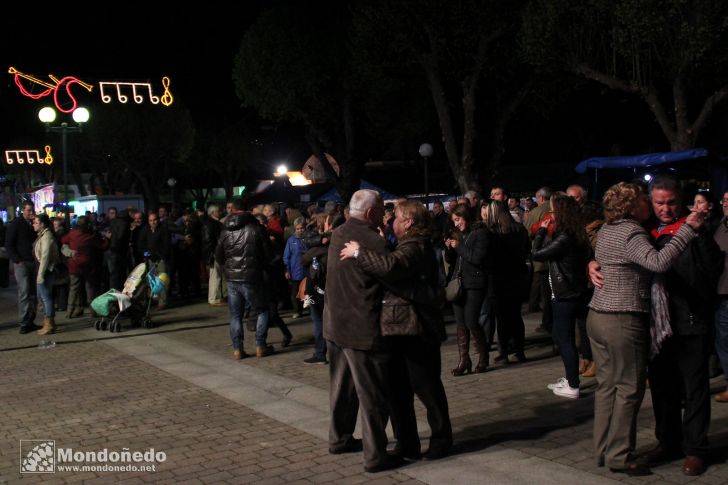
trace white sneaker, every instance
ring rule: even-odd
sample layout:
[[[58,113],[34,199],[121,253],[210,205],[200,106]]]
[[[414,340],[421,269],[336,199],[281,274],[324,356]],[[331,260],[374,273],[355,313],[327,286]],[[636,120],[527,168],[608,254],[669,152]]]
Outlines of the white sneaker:
[[[564,377],[558,379],[556,383],[548,384],[547,387],[549,390],[553,390],[557,388],[569,387],[568,386],[568,380]]]
[[[305,295],[303,302],[303,308],[307,308],[315,303],[312,297],[308,295]]]
[[[579,388],[571,388],[568,384],[564,387],[557,387],[553,389],[553,393],[558,396],[564,397],[572,399],[578,399],[580,394]]]

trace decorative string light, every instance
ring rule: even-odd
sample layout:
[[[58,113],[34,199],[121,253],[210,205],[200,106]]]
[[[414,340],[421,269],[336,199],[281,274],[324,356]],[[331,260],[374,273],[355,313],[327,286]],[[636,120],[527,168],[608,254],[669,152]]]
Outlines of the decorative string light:
[[[7,72],[14,75],[14,80],[20,91],[23,95],[35,99],[40,99],[53,93],[53,96],[56,108],[63,113],[71,113],[76,109],[77,105],[76,99],[71,92],[70,87],[74,84],[78,84],[85,88],[87,91],[92,92],[93,86],[78,79],[72,76],[67,76],[60,79],[60,80],[50,73],[48,77],[54,82],[50,83],[21,72],[11,66]],[[27,90],[21,82],[21,78],[44,87],[48,89],[35,94]],[[59,93],[63,90],[70,99],[72,104],[69,109],[64,109],[59,102]]]
[[[160,97],[153,94],[151,83],[131,82],[121,82],[103,81],[99,83],[99,90],[102,102],[108,104],[112,102],[112,95],[106,93],[104,88],[115,87],[116,99],[119,103],[126,104],[129,100],[128,88],[131,87],[131,96],[136,104],[142,104],[144,100],[144,95],[139,93],[148,93],[150,102],[157,105],[160,101]],[[169,89],[170,80],[166,76],[162,78],[162,83],[165,91],[161,97],[161,103],[166,106],[172,105],[173,97]],[[126,88],[126,94],[122,93],[122,88]]]
[[[25,150],[21,149],[17,150],[5,150],[6,163],[11,165],[15,163],[20,164],[26,163],[31,164],[37,163],[51,165],[54,159],[51,153],[51,148],[49,145],[45,145],[44,149],[46,154],[46,158],[41,158],[38,150]]]
[[[161,99],[162,104],[166,106],[170,106],[173,102],[173,97],[169,89],[170,81],[169,77],[164,76],[162,79],[162,84],[164,88],[164,93]]]
[[[14,81],[22,94],[33,99],[41,99],[53,93],[54,102],[57,109],[64,113],[72,113],[77,107],[77,101],[70,88],[75,84],[79,84],[88,91],[92,92],[93,86],[80,80],[73,76],[67,76],[60,79],[51,74],[47,75],[52,82],[46,81],[20,71],[10,65],[8,72],[14,75]],[[131,96],[136,104],[142,104],[147,92],[152,105],[161,103],[165,106],[170,106],[173,102],[174,98],[169,88],[171,79],[165,75],[161,80],[164,91],[161,96],[154,95],[151,83],[145,82],[119,82],[105,81],[99,82],[100,99],[107,104],[112,102],[112,96],[104,91],[115,88],[116,100],[125,105]],[[47,89],[37,93],[34,93],[23,85],[23,79]],[[67,109],[61,106],[62,99],[59,99],[59,94],[65,92],[65,97],[71,100],[71,107]],[[128,91],[129,86],[132,92]]]

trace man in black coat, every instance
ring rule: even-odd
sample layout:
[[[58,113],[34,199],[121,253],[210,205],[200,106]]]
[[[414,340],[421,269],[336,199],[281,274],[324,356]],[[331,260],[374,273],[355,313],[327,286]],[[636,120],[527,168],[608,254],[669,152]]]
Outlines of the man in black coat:
[[[243,333],[241,323],[247,302],[257,313],[256,330],[256,357],[261,358],[275,353],[273,346],[266,343],[270,313],[264,287],[265,270],[273,257],[268,236],[265,230],[251,214],[242,210],[242,202],[237,198],[233,203],[233,212],[226,217],[224,230],[219,237],[215,255],[215,259],[224,269],[227,280],[228,296],[228,304],[230,315],[230,335],[233,345],[233,359],[238,360],[247,356],[243,348]]]
[[[33,252],[33,245],[36,235],[32,227],[32,222],[35,216],[34,205],[31,201],[25,201],[22,206],[21,215],[12,221],[7,228],[5,245],[8,257],[13,264],[14,273],[18,287],[18,297],[20,328],[20,333],[25,334],[40,328],[34,325],[34,321],[36,313],[36,285],[35,262]]]
[[[401,459],[386,454],[387,438],[385,429],[388,417],[388,370],[390,354],[379,329],[382,289],[376,278],[367,275],[351,260],[341,260],[339,254],[346,243],[355,239],[362,247],[381,252],[386,252],[386,242],[376,230],[382,224],[384,209],[381,198],[375,190],[359,190],[352,196],[349,207],[351,217],[333,232],[328,252],[327,284],[324,307],[324,336],[328,343],[329,358],[331,426],[329,433],[329,451],[333,454],[360,451],[363,445],[364,467],[367,472],[375,472],[393,468],[401,464]],[[362,425],[362,442],[353,438],[358,407],[361,407]]]
[[[120,291],[123,289],[124,284],[127,274],[129,255],[129,243],[131,234],[130,221],[127,210],[122,211],[117,215],[116,209],[112,207],[108,209],[108,230],[105,235],[109,240],[109,248],[105,256],[105,261],[109,275],[109,281],[110,287]]]
[[[655,434],[660,444],[646,456],[648,462],[657,463],[674,459],[682,454],[686,455],[682,470],[685,475],[693,476],[702,474],[705,469],[705,460],[709,451],[708,436],[710,417],[709,357],[712,345],[710,335],[717,301],[716,286],[722,270],[723,256],[710,231],[702,231],[687,247],[667,274],[665,284],[669,300],[669,312],[672,335],[663,342],[660,351],[650,363],[648,373],[655,417]],[[665,246],[684,222],[679,182],[670,177],[662,176],[654,179],[650,189],[651,201],[656,220],[650,232],[658,247]]]

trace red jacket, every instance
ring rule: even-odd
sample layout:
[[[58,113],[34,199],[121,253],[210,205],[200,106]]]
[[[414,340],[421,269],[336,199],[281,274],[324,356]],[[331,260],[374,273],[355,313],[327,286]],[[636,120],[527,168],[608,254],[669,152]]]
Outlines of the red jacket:
[[[86,233],[77,228],[62,236],[61,240],[62,244],[67,244],[71,250],[76,251],[75,255],[67,260],[68,271],[72,274],[79,274],[83,275],[94,274],[101,271],[103,259],[103,252],[108,246],[108,240],[102,238],[95,233]]]
[[[539,221],[533,224],[530,229],[530,233],[532,237],[536,237],[535,236],[540,228],[543,221],[548,220],[553,220],[553,215],[547,211],[542,217]],[[550,224],[547,228],[547,235],[550,239],[553,235],[555,224]]]
[[[658,231],[659,221],[651,222],[647,229],[655,242],[660,236],[667,235],[673,236],[680,228],[686,221],[687,215],[670,224],[666,226],[660,231]]]

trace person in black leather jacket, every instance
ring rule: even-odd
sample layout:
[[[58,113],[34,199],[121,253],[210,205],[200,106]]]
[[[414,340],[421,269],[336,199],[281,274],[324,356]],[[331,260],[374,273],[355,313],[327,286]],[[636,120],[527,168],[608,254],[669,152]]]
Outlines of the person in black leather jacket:
[[[575,341],[575,329],[577,313],[584,303],[583,298],[587,291],[587,266],[590,254],[590,247],[577,202],[571,197],[559,193],[552,196],[550,203],[552,217],[543,221],[535,238],[532,256],[535,261],[548,261],[549,280],[553,312],[553,338],[559,348],[566,372],[566,378],[561,378],[554,384],[547,386],[557,395],[574,399],[579,397],[579,359]],[[544,244],[549,224],[555,224],[553,237],[549,244]]]
[[[468,353],[471,334],[479,360],[474,370],[475,373],[485,372],[489,364],[489,348],[483,328],[479,325],[478,318],[487,293],[488,277],[486,270],[486,258],[488,250],[488,235],[487,230],[473,226],[471,212],[465,205],[461,204],[452,209],[451,218],[455,227],[459,231],[458,235],[452,235],[444,242],[447,249],[446,257],[448,263],[455,266],[453,277],[461,274],[464,293],[462,300],[452,303],[457,325],[457,339],[459,355],[459,363],[451,371],[454,376],[459,376],[472,371],[472,363]]]
[[[242,211],[242,202],[235,200],[233,213],[226,218],[224,231],[221,233],[216,250],[215,259],[224,268],[227,279],[228,293],[228,305],[230,313],[230,335],[233,345],[233,359],[238,360],[247,356],[243,349],[243,335],[241,323],[247,300],[258,314],[256,328],[256,356],[263,357],[275,352],[272,346],[266,344],[269,316],[269,312],[263,283],[265,267],[272,257],[266,231],[250,213]]]

